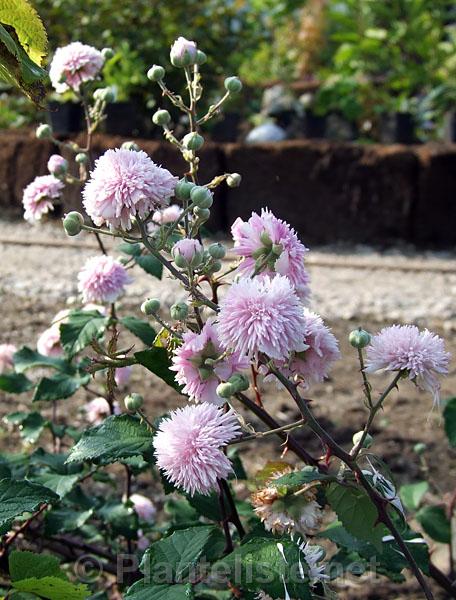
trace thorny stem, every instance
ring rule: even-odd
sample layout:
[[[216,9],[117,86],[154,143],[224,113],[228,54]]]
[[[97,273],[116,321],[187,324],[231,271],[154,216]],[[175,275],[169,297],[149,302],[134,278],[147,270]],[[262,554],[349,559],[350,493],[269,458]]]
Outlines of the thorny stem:
[[[291,431],[300,427],[304,425],[306,421],[302,419],[296,422],[263,432],[256,432],[252,434],[246,435],[236,439],[230,442],[229,445],[237,444],[253,440],[261,439],[267,437],[271,435],[276,435],[283,432]]]

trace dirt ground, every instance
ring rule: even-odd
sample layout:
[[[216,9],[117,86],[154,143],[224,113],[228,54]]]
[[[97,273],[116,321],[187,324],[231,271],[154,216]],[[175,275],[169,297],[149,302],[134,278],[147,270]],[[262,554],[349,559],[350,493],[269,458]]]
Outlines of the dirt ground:
[[[399,318],[403,321],[407,301],[415,312],[412,320],[428,326],[446,338],[448,349],[456,356],[454,298],[455,274],[444,276],[439,272],[418,273],[376,271],[376,280],[384,275],[386,283],[391,278],[391,288],[409,289],[413,296],[391,305],[377,293],[378,305],[366,296],[377,294],[367,279],[373,272],[336,266],[332,269],[311,268],[316,298],[324,305],[328,323],[340,341],[343,359],[336,364],[330,380],[310,390],[315,413],[338,441],[349,448],[352,435],[362,427],[366,414],[362,399],[361,379],[355,353],[347,341],[348,333],[359,324],[373,332]],[[77,260],[72,257],[73,250],[55,249],[55,259],[45,268],[45,249],[38,247],[17,247],[3,243],[0,267],[0,304],[4,340],[17,344],[32,343],[47,326],[55,313],[65,306],[64,298],[74,286],[74,277],[67,286],[60,283],[72,277],[76,266],[89,251],[77,251]],[[386,461],[399,483],[416,481],[422,477],[420,459],[413,451],[413,446],[422,440],[427,444],[426,463],[431,479],[442,492],[454,489],[456,478],[456,454],[448,448],[438,410],[431,411],[432,399],[407,382],[403,382],[398,392],[393,393],[376,421],[373,432],[375,442],[372,450]],[[182,402],[177,395],[151,375],[135,367],[129,389],[143,394],[146,400],[146,413],[151,417],[161,414]],[[413,580],[401,587],[382,581],[360,587],[359,582],[349,583],[340,595],[347,599],[422,598],[421,594]],[[264,405],[278,421],[288,422],[299,418],[296,408],[284,393],[268,385],[263,391]],[[261,446],[243,447],[243,456],[249,473],[253,474],[280,451],[279,441],[264,441]],[[0,399],[0,415],[28,407],[31,398],[2,395]],[[61,414],[64,419],[78,418],[78,410],[91,397],[85,392],[79,392],[74,403],[62,402]],[[442,398],[456,394],[456,369],[453,359],[450,375],[442,381]],[[318,455],[323,451],[319,441],[302,429],[298,436],[309,451]],[[136,285],[133,296],[124,302],[124,309],[136,310],[146,286],[141,279]],[[4,429],[0,431],[2,448],[17,451],[17,436]],[[145,480],[139,484],[160,502],[160,491],[150,482]],[[371,380],[376,391],[381,391],[386,379],[376,375]],[[447,565],[440,548],[435,548],[436,561],[443,569]],[[353,295],[361,299],[354,307],[348,307],[348,301]],[[254,426],[261,429],[257,419],[245,416]],[[450,256],[445,267],[456,266],[456,261]],[[16,262],[13,269],[11,263],[12,256]],[[429,324],[424,317],[430,313]],[[43,268],[37,273],[40,261]],[[60,239],[57,233],[51,239]],[[341,253],[334,252],[335,259]]]

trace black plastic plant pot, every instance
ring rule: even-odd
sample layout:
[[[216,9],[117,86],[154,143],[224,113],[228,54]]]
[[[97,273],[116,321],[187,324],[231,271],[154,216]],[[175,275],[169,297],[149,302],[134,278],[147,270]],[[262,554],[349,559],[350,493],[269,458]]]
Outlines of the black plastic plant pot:
[[[304,116],[303,131],[304,137],[311,139],[314,138],[324,138],[326,135],[326,129],[327,121],[326,116],[317,115],[311,111],[306,111]]]
[[[83,110],[81,105],[71,102],[62,103],[55,101],[50,101],[48,105],[49,112],[52,128],[55,134],[62,135],[66,135],[82,131],[83,127]]]
[[[138,111],[136,105],[128,101],[108,104],[106,108],[106,118],[104,122],[104,129],[107,134],[127,136],[139,133],[138,132],[139,122]]]
[[[412,144],[416,142],[415,131],[415,124],[413,116],[409,113],[395,113],[395,125],[394,140],[396,143],[407,144]]]

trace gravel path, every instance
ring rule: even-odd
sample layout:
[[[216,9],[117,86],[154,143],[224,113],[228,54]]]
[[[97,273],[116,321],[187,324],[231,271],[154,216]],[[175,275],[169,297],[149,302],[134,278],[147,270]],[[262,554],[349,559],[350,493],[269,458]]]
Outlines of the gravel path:
[[[395,249],[381,254],[369,248],[314,248],[308,255],[308,265],[312,280],[312,307],[327,319],[350,319],[361,323],[365,317],[377,321],[406,321],[429,326],[436,322],[447,331],[456,329],[456,253],[417,253]],[[84,260],[97,252],[95,238],[84,234],[69,240],[58,223],[50,223],[34,227],[15,222],[0,221],[0,296],[12,295],[29,300],[40,297],[44,302],[55,303],[77,295],[77,273]],[[166,277],[160,283],[138,269],[134,270],[134,280],[123,303],[138,305],[145,296],[158,296],[165,306],[184,296],[176,282]],[[110,240],[107,244],[114,250],[116,246]],[[29,244],[30,241],[52,245]]]

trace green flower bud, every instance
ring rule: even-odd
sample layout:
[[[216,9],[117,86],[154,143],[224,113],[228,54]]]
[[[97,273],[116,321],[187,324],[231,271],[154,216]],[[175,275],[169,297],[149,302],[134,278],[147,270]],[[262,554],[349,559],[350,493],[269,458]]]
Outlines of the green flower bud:
[[[144,301],[141,306],[141,311],[146,315],[152,315],[158,312],[160,308],[160,302],[159,300],[155,298],[151,298]]]
[[[238,173],[232,173],[226,178],[226,182],[229,187],[234,188],[239,187],[240,184],[242,179],[241,175]]]
[[[370,343],[371,337],[369,333],[363,329],[359,328],[360,329],[353,330],[349,335],[349,343],[355,348],[361,349],[365,347]]]
[[[97,100],[107,103],[111,103],[115,101],[116,97],[115,91],[111,88],[109,87],[105,87],[107,88],[100,88],[94,91],[93,97]]]
[[[201,186],[194,186],[190,193],[190,197],[194,205],[200,208],[206,209],[211,207],[213,203],[213,195],[211,191],[205,187]]]
[[[191,192],[195,185],[193,182],[189,182],[186,178],[182,178],[184,179],[179,180],[175,187],[174,194],[177,199],[182,200],[189,200]]]
[[[139,151],[140,149],[140,147],[133,141],[127,141],[123,143],[122,142],[121,148],[124,149],[134,151]]]
[[[161,126],[165,126],[169,124],[171,120],[171,116],[169,112],[166,110],[162,109],[155,112],[152,118],[153,123],[156,125]]]
[[[75,161],[79,164],[87,164],[89,159],[88,155],[86,153],[80,152],[78,153],[77,153],[75,157]]]
[[[217,395],[223,398],[227,399],[234,395],[236,391],[234,387],[231,383],[221,383],[217,386],[216,391]]]
[[[360,442],[363,435],[363,431],[359,431],[353,435],[352,440],[354,446],[357,446]],[[364,449],[365,448],[369,448],[371,447],[373,443],[373,439],[371,435],[367,434],[363,444]]]
[[[113,49],[109,47],[108,47],[101,49],[101,53],[104,59],[107,60],[111,59],[114,55],[115,53]]]
[[[271,247],[272,245],[272,241],[267,231],[265,229],[260,235],[260,239],[263,244],[268,247]]]
[[[209,273],[214,273],[220,271],[222,268],[222,264],[219,260],[215,260],[207,267],[206,271]]]
[[[207,62],[207,56],[203,51],[199,50],[198,49],[196,55],[196,59],[195,61],[197,65],[202,65]]]
[[[201,208],[197,206],[192,210],[200,222],[204,222],[208,220],[210,216],[210,210],[206,208]]]
[[[160,81],[164,78],[165,74],[165,70],[162,66],[158,65],[153,65],[147,72],[147,76],[150,81],[152,81],[156,82]]]
[[[179,320],[184,320],[187,318],[188,314],[189,311],[188,306],[185,302],[180,302],[172,305],[170,309],[170,314],[172,319]]]
[[[207,249],[207,250],[210,256],[215,259],[222,259],[224,258],[226,254],[226,250],[222,243],[212,243]]]
[[[229,383],[234,387],[236,392],[244,391],[248,389],[250,385],[249,379],[244,375],[239,373],[231,376],[228,380]]]
[[[418,455],[422,455],[427,450],[427,446],[425,443],[421,442],[414,444],[413,451]]]
[[[44,139],[52,137],[52,128],[47,124],[41,124],[37,127],[36,132],[36,137],[39,139]]]
[[[68,236],[73,236],[78,235],[81,231],[84,223],[84,219],[80,212],[72,211],[66,215],[63,220],[63,226]]]
[[[141,394],[133,393],[128,395],[124,399],[124,404],[127,411],[131,412],[135,412],[143,406],[144,400]]]
[[[204,142],[204,138],[199,134],[195,132],[191,132],[186,134],[182,140],[183,146],[188,150],[194,151],[198,150],[203,146]]]
[[[242,89],[242,84],[241,80],[237,77],[233,76],[226,78],[224,82],[224,86],[227,91],[231,93],[239,93]]]

